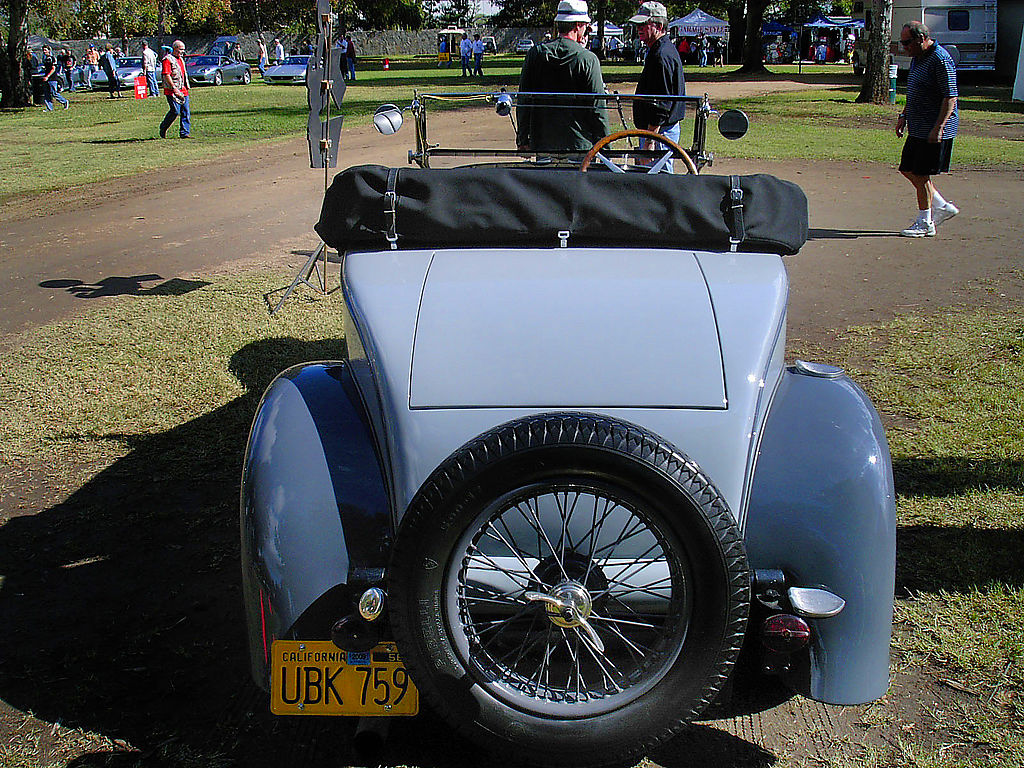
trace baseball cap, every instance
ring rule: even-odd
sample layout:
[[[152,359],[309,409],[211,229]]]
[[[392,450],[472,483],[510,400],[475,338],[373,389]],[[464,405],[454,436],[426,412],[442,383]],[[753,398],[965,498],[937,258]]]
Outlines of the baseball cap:
[[[654,0],[650,0],[642,3],[636,15],[635,15],[628,20],[629,23],[641,24],[653,18],[663,18],[667,19],[667,9],[663,4]]]
[[[554,19],[555,22],[584,22],[589,23],[592,21],[589,15],[588,3],[583,0],[561,0],[558,6],[556,15]]]

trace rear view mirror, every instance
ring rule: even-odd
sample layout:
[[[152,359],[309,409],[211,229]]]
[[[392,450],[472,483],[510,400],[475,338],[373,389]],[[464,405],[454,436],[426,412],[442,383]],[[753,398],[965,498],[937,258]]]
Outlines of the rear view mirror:
[[[724,138],[731,140],[739,139],[745,135],[749,127],[749,120],[745,113],[739,110],[731,109],[722,113],[718,120],[718,125],[719,131]]]
[[[502,93],[495,99],[495,108],[496,114],[503,117],[509,115],[512,110],[512,100],[510,95],[506,93]]]
[[[392,104],[385,104],[378,107],[373,116],[373,122],[376,129],[383,135],[393,135],[401,128],[403,121],[402,111],[396,106]]]

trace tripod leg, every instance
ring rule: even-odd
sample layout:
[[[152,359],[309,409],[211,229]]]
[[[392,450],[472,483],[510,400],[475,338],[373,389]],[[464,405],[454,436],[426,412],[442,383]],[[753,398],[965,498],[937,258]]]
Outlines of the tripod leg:
[[[291,283],[287,288],[276,306],[269,313],[274,316],[298,284],[302,283],[326,295],[327,263],[327,245],[322,242],[308,258]],[[315,270],[317,273],[319,286],[313,284],[309,280]],[[324,261],[323,274],[320,274],[317,261],[322,256]]]

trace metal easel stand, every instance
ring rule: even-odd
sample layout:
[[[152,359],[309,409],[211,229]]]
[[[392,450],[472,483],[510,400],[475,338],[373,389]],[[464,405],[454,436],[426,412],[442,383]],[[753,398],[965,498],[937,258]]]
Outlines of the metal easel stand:
[[[310,110],[307,131],[311,168],[324,168],[324,192],[326,196],[329,183],[329,169],[336,167],[343,117],[330,115],[332,103],[340,109],[346,87],[339,57],[333,55],[332,40],[334,17],[330,0],[316,0],[318,30],[317,51],[321,66],[308,68],[306,78]],[[327,289],[328,246],[322,241],[307,259],[270,313],[275,314],[298,285],[302,284],[325,296],[338,288]],[[264,295],[269,307],[272,295],[283,289],[277,289]],[[321,113],[325,113],[325,120],[321,120]],[[313,283],[314,272],[317,279]]]
[[[281,290],[285,291],[278,302],[270,311],[271,316],[276,313],[298,285],[303,284],[325,296],[334,292],[338,288],[327,289],[327,268],[328,260],[326,243],[321,242],[318,246],[310,255],[295,276],[290,285],[283,289],[277,289],[267,293],[264,297],[269,304],[272,295]],[[312,276],[316,273],[316,283],[312,282]]]

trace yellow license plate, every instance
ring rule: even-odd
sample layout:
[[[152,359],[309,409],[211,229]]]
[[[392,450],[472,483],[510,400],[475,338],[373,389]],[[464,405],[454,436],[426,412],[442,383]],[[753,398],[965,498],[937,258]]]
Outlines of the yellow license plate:
[[[382,643],[369,652],[342,651],[330,641],[278,641],[273,642],[271,654],[271,712],[276,715],[410,716],[418,714],[419,702],[418,693],[399,657],[394,643]]]

